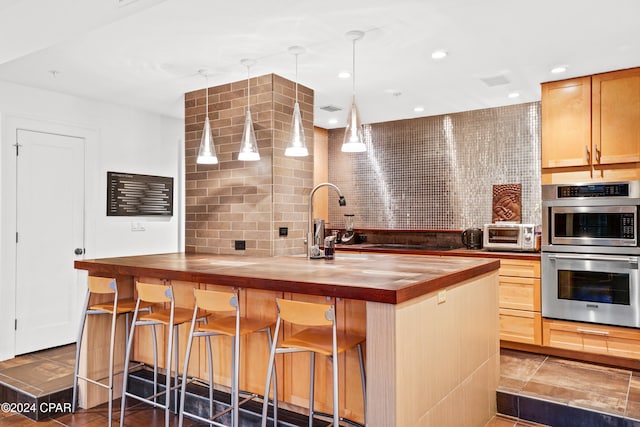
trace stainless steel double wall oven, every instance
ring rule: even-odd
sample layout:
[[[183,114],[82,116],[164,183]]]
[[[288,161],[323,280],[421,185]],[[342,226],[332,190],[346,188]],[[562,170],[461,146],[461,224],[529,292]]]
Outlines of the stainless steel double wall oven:
[[[542,185],[542,223],[542,317],[640,328],[640,278],[638,274],[640,251],[638,236],[638,219],[640,204],[640,181],[626,182]]]

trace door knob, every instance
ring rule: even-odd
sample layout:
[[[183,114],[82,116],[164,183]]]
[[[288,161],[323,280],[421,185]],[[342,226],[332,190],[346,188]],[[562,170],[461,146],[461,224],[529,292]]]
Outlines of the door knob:
[[[82,248],[76,248],[74,251],[75,255],[82,255],[84,253],[84,249]]]

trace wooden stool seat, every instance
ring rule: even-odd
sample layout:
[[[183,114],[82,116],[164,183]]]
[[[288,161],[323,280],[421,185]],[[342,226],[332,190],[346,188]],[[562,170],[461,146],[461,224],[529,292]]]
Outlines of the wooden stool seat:
[[[279,346],[286,348],[297,348],[315,352],[327,356],[331,356],[333,352],[333,335],[331,329],[324,327],[311,327],[303,330],[282,341]],[[344,332],[337,332],[337,352],[341,353],[350,349],[365,341],[365,337],[360,335]]]
[[[236,318],[230,316],[217,319],[209,320],[208,323],[202,324],[196,328],[195,332],[213,332],[221,335],[230,336],[235,336],[236,330]],[[269,328],[274,325],[274,321],[252,318],[242,317],[240,321],[240,336],[243,336]]]
[[[132,299],[122,299],[118,300],[117,307],[117,314],[131,313],[135,310],[136,300]],[[106,313],[113,314],[113,301],[110,302],[94,304],[89,307],[90,310],[102,311]],[[154,304],[148,303],[141,303],[141,309],[149,308]]]
[[[140,315],[139,318],[140,321],[152,321],[167,325],[171,324],[171,311],[168,309],[160,309],[147,314]],[[193,310],[184,308],[175,307],[174,312],[173,325],[177,325],[185,323],[191,321]],[[200,313],[200,318],[206,314]]]

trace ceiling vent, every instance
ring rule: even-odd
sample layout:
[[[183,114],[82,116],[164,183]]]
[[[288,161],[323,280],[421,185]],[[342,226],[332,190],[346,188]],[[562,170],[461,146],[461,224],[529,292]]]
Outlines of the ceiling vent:
[[[334,112],[342,110],[342,108],[332,105],[325,105],[327,106],[320,107],[320,109],[329,112]]]
[[[505,85],[509,84],[511,82],[503,75],[496,75],[498,76],[486,77],[480,79],[488,86],[491,87]]]

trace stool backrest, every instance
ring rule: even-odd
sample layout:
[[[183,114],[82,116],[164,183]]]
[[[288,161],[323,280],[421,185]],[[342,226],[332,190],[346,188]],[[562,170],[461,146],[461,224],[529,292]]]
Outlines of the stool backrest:
[[[170,285],[148,284],[150,283],[137,282],[136,286],[138,294],[139,300],[152,303],[168,303],[173,301],[173,293]]]
[[[235,311],[238,305],[237,294],[229,292],[199,289],[194,289],[194,294],[196,306],[207,311],[222,312]]]
[[[309,326],[331,326],[335,319],[335,313],[334,306],[329,304],[324,304],[295,301],[276,298],[279,314],[281,319],[295,324]]]
[[[117,287],[115,278],[108,278],[92,276],[88,276],[88,288],[91,293],[104,294],[113,294],[117,291]]]

